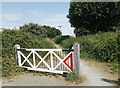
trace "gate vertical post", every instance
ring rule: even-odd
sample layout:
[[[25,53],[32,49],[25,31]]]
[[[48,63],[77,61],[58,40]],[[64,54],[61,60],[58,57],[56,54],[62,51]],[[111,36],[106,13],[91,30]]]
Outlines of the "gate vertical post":
[[[54,65],[52,64],[54,64],[53,61],[53,53],[52,55],[53,51],[50,51],[50,55],[51,61],[51,69],[53,70]]]
[[[21,59],[19,53],[17,49],[20,49],[20,45],[16,44],[15,47],[16,60],[18,65],[21,66]]]
[[[74,52],[74,56],[72,57],[74,57],[73,62],[73,72],[78,75],[80,74],[80,47],[78,43],[77,43],[73,45]]]

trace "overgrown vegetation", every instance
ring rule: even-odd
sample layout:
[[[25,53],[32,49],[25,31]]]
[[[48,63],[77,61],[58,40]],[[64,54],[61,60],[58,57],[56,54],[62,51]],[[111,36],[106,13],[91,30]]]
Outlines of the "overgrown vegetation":
[[[14,47],[17,43],[18,44],[23,48],[53,48],[53,44],[44,38],[34,35],[30,33],[22,32],[24,31],[14,30],[4,30],[2,33],[2,57],[8,57],[15,56],[15,51]]]
[[[50,41],[43,37],[39,35],[33,34],[35,33],[28,32],[21,30],[16,30],[6,29],[5,31],[5,28],[2,32],[2,55],[3,61],[2,66],[3,64],[2,68],[3,66],[2,71],[2,75],[5,77],[11,76],[16,74],[16,72],[20,72],[25,70],[20,68],[17,65],[15,54],[15,50],[14,46],[17,44],[18,44],[23,48],[54,48],[54,44]]]
[[[19,65],[15,64],[17,63],[16,60],[16,58],[14,57],[6,58],[8,57],[4,58],[3,57],[2,64],[2,76],[5,77],[15,76],[17,73],[25,71],[23,70],[25,69],[23,69],[17,66]]]
[[[77,42],[78,43],[80,44],[81,52],[82,52],[82,56],[85,56],[83,57],[88,56],[90,58],[94,58],[99,61],[103,61],[102,62],[104,61],[111,64],[112,68],[114,71],[118,71],[118,63],[119,57],[120,53],[119,55],[119,50],[118,48],[120,43],[119,38],[120,40],[120,36],[119,32],[109,32],[107,33],[98,34],[94,35],[82,36],[80,37],[67,39],[66,41],[63,41],[61,45],[64,47],[68,48],[69,44],[73,44]]]
[[[51,38],[53,38],[57,36],[57,35],[61,35],[62,34],[60,30],[59,30],[54,27],[46,26],[47,25],[42,26],[34,23],[27,23],[29,24],[25,24],[21,26],[20,25],[20,30],[24,31],[22,32],[33,33],[31,34],[36,35],[41,37],[45,37],[46,39],[46,37]]]
[[[53,40],[56,44],[60,44],[65,40],[70,38],[70,36],[68,35],[63,35],[65,36],[60,35],[58,36],[56,36]]]
[[[87,58],[87,57],[96,59],[96,60],[109,63],[112,67],[111,69],[115,70],[113,71],[118,71],[118,63],[120,55],[120,32],[117,31],[120,31],[119,26],[120,28],[120,19],[117,18],[120,18],[120,2],[109,2],[111,3],[105,2],[72,2],[75,0],[72,0],[70,3],[69,13],[67,16],[68,20],[69,19],[71,26],[75,28],[74,31],[74,32],[77,37],[78,38],[71,38],[65,41],[63,41],[61,45],[68,48],[69,44],[79,43],[81,47],[81,51],[82,55],[83,58]]]
[[[71,82],[75,82],[79,80],[79,76],[73,72],[70,72],[70,73],[66,75],[66,80]]]

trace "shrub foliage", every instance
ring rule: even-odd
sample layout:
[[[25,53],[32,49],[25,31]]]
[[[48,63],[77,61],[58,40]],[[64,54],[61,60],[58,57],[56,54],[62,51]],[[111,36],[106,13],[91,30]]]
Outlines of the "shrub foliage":
[[[53,48],[54,46],[50,41],[46,39],[28,32],[24,32],[20,30],[12,30],[6,29],[8,30],[3,30],[2,33],[2,55],[3,61],[2,65],[3,63],[3,68],[2,70],[3,74],[1,75],[5,76],[3,77],[10,76],[13,74],[14,76],[14,73],[21,71],[22,71],[24,70],[20,68],[15,64],[17,63],[15,57],[15,50],[14,46],[17,44],[18,44],[23,48]]]
[[[22,25],[24,26],[20,26],[20,30],[23,30],[21,31],[32,33],[33,35],[37,35],[43,37],[53,38],[57,36],[57,35],[61,35],[62,34],[60,30],[59,30],[54,27],[46,26],[47,25],[42,26],[34,23],[29,23],[27,24]]]
[[[60,44],[65,40],[70,38],[70,36],[68,35],[63,35],[65,36],[60,35],[58,36],[56,36],[53,40],[56,44]]]
[[[110,32],[106,33],[93,35],[84,36],[75,38],[71,38],[65,41],[63,41],[61,45],[64,47],[66,47],[70,44],[73,44],[77,42],[80,44],[81,52],[86,52],[91,55],[93,55],[95,59],[102,61],[111,62],[116,61],[117,63],[118,59],[118,52],[119,54],[118,43],[120,38],[119,38],[120,36],[118,36],[118,32]]]

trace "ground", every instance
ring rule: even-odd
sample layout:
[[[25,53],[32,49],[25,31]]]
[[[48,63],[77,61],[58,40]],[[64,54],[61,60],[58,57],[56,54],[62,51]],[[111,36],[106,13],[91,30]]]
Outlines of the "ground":
[[[107,63],[101,63],[96,61],[90,60],[80,59],[80,75],[82,79],[81,78],[82,84],[81,82],[76,84],[75,82],[72,83],[65,80],[65,79],[66,78],[61,75],[57,75],[57,77],[55,76],[49,75],[51,76],[47,75],[49,76],[41,75],[37,75],[33,73],[21,73],[21,75],[18,75],[13,77],[9,79],[3,78],[2,82],[3,84],[3,86],[115,86],[117,85],[118,75],[117,73],[112,73],[112,72],[106,64]],[[60,46],[55,44],[56,47],[59,48],[60,48]],[[50,40],[50,41],[54,43],[54,42]]]
[[[76,84],[75,82],[71,83],[72,82],[67,82],[63,76],[59,75],[57,77],[55,76],[49,76],[41,75],[43,76],[35,75],[32,73],[26,73],[28,74],[23,73],[20,75],[14,77],[10,79],[7,79],[3,78],[3,85],[6,86],[114,86],[116,85],[117,75],[112,74],[107,71],[104,71],[105,69],[104,70],[99,68],[100,67],[96,67],[98,66],[98,62],[97,64],[93,63],[95,64],[88,62],[90,61],[80,60],[80,67],[81,77],[82,75],[84,79],[81,79],[84,81],[81,83]]]

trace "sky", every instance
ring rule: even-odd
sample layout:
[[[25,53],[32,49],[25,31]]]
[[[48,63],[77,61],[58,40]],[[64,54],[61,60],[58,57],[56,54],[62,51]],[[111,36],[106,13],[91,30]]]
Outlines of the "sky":
[[[71,28],[69,21],[70,20],[66,18],[68,17],[66,17],[69,11],[69,2],[2,2],[2,18],[1,17],[0,19],[2,19],[2,28],[4,27],[5,28],[16,28],[14,27],[18,28],[26,23],[36,23],[40,25],[46,25],[58,28],[59,30],[60,28],[57,26],[62,26],[61,28],[62,34],[65,35],[74,35],[73,30],[75,28]]]

